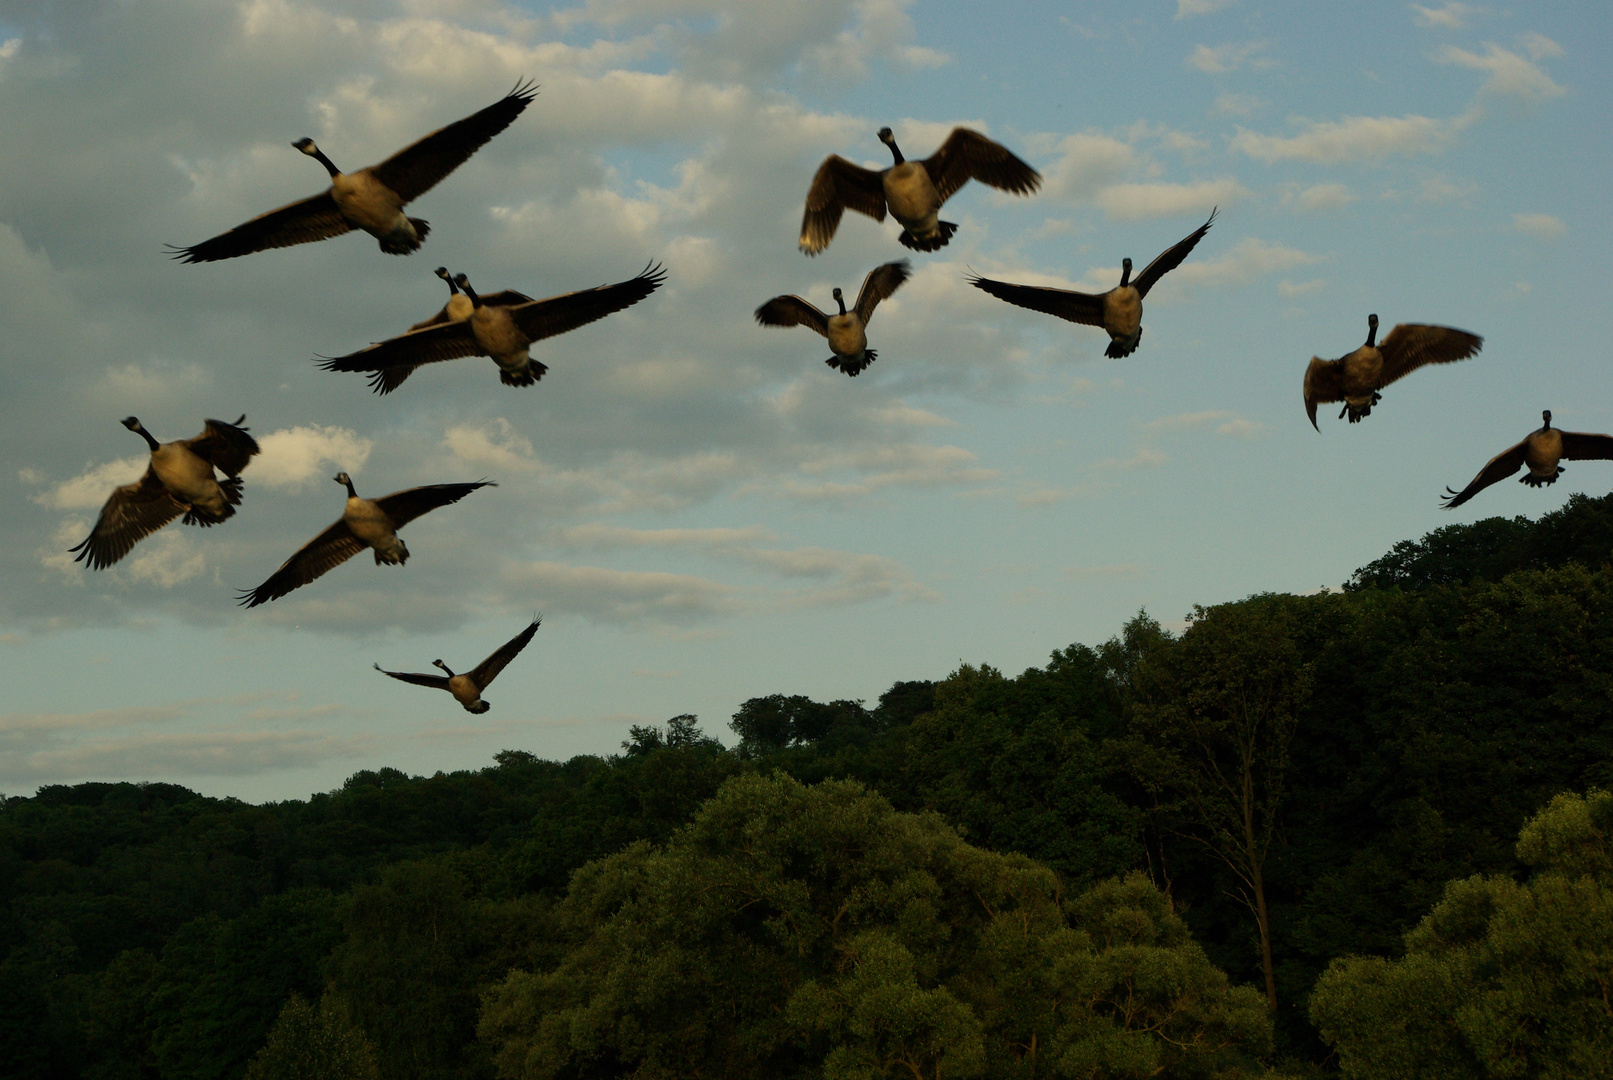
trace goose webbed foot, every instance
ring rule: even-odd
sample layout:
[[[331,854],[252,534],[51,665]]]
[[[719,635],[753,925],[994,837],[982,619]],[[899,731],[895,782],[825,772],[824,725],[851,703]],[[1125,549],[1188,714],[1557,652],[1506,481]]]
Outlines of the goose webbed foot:
[[[500,369],[500,378],[505,385],[522,387],[532,385],[543,377],[548,371],[547,366],[537,361],[530,361],[526,367],[515,371]]]
[[[899,242],[909,249],[924,252],[936,251],[947,245],[958,227],[955,223],[940,221],[934,234],[922,237],[914,235],[911,231],[904,229],[899,237]]]
[[[840,371],[849,376],[854,377],[858,375],[877,359],[877,351],[872,349],[865,349],[860,358],[855,358],[832,356],[825,361],[827,365]]]

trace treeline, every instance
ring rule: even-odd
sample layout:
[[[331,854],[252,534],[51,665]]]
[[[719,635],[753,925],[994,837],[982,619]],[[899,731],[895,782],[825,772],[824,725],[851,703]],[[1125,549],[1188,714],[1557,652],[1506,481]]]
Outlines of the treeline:
[[[1546,863],[1519,855],[1518,831],[1558,794],[1613,786],[1613,498],[1578,497],[1537,522],[1497,519],[1441,529],[1358,571],[1341,593],[1259,596],[1197,612],[1179,637],[1141,613],[1101,646],[1071,645],[1016,677],[967,664],[940,681],[897,682],[875,704],[775,695],[744,702],[729,725],[738,743],[726,749],[689,715],[633,730],[620,755],[553,762],[511,749],[485,770],[423,777],[369,770],[310,800],[252,806],[154,783],[57,786],[0,804],[0,1076],[82,1078],[336,1076],[894,1075],[911,1065],[961,1076],[1259,1075],[1265,1067],[1392,1075],[1347,1040],[1375,1017],[1352,979],[1392,979],[1368,963],[1405,963],[1473,929],[1418,930],[1455,881],[1525,882]],[[1140,991],[1132,1013],[1111,1003],[1142,948],[1193,1000]],[[1499,1075],[1463,1035],[1443,1051],[1450,1076]],[[1115,1019],[1151,1010],[1199,1025],[1171,1034]],[[1563,1040],[1582,1049],[1600,1028],[1593,1008]],[[1203,1056],[1170,1058],[1185,1034]],[[1036,1014],[1037,992],[1066,1010]]]

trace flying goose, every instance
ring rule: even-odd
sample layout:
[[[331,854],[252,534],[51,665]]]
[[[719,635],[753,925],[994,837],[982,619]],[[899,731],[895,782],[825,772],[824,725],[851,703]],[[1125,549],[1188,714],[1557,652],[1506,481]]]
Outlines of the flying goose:
[[[427,192],[519,116],[538,91],[532,83],[520,83],[500,101],[428,135],[376,165],[343,174],[309,137],[291,143],[296,149],[320,162],[331,176],[331,186],[322,193],[265,213],[207,241],[187,247],[170,247],[171,256],[187,263],[217,261],[268,249],[327,239],[359,228],[376,237],[383,252],[404,256],[418,249],[430,230],[427,221],[403,215],[402,207]]]
[[[278,598],[314,580],[366,548],[372,548],[376,564],[403,565],[410,553],[395,532],[412,520],[432,510],[458,501],[476,489],[496,485],[489,482],[438,484],[403,490],[374,500],[359,498],[346,471],[338,473],[333,479],[347,488],[348,496],[342,517],[305,545],[255,589],[241,591],[237,601],[249,608]]]
[[[492,706],[479,696],[496,677],[530,642],[541,623],[541,616],[532,621],[525,629],[482,661],[478,666],[468,673],[455,674],[441,659],[434,660],[432,664],[445,672],[446,677],[422,673],[396,672],[381,668],[379,664],[375,664],[375,669],[396,679],[417,685],[446,690],[469,712],[479,715],[488,712]]]
[[[1382,397],[1377,391],[1427,363],[1450,363],[1468,358],[1480,351],[1483,338],[1460,329],[1422,324],[1397,324],[1380,344],[1373,344],[1379,323],[1377,314],[1368,315],[1369,332],[1365,343],[1349,354],[1331,361],[1313,357],[1304,376],[1303,395],[1308,417],[1318,431],[1316,416],[1318,403],[1346,402],[1338,417],[1347,415],[1354,424],[1367,416]]]
[[[906,161],[888,127],[879,130],[878,135],[894,156],[894,165],[881,171],[865,169],[835,154],[826,158],[817,171],[808,192],[799,243],[800,250],[811,257],[828,247],[846,207],[883,222],[888,210],[904,228],[899,240],[904,246],[917,251],[933,251],[947,245],[957,225],[939,220],[938,212],[947,199],[971,179],[1014,194],[1028,195],[1038,189],[1042,175],[1001,145],[970,129],[956,127],[932,157],[921,161]]]
[[[1123,259],[1121,280],[1118,286],[1102,294],[1091,294],[1070,290],[1015,284],[974,276],[968,279],[972,285],[998,298],[1018,306],[1050,314],[1069,321],[1103,328],[1112,337],[1104,355],[1115,359],[1129,355],[1137,348],[1141,334],[1142,300],[1163,275],[1180,265],[1208,231],[1216,217],[1216,209],[1205,223],[1182,240],[1156,257],[1135,280],[1131,281],[1132,259]]]
[[[879,302],[889,297],[910,275],[909,263],[904,260],[884,264],[869,272],[863,283],[854,309],[847,311],[841,288],[834,288],[832,294],[839,307],[839,314],[829,315],[797,295],[778,295],[755,310],[755,318],[760,325],[782,327],[805,325],[827,338],[834,355],[824,362],[854,378],[877,358],[876,350],[867,348],[866,326]]]
[[[141,539],[183,514],[183,524],[209,527],[229,519],[241,501],[241,473],[260,448],[243,425],[244,414],[232,424],[212,419],[206,420],[204,431],[193,438],[160,444],[133,415],[121,421],[126,428],[142,436],[150,449],[150,462],[144,475],[136,482],[116,488],[104,506],[90,535],[69,551],[78,552],[75,561],[87,561],[91,569],[105,569],[120,560]],[[227,475],[223,481],[216,479],[215,467]]]
[[[547,366],[529,357],[531,343],[570,331],[635,304],[654,291],[665,279],[665,270],[653,263],[634,279],[545,299],[500,304],[500,300],[522,296],[508,291],[484,298],[475,292],[463,272],[452,279],[473,304],[472,314],[464,321],[432,323],[345,356],[322,360],[319,367],[332,371],[370,371],[369,385],[379,394],[391,393],[421,364],[479,355],[491,357],[498,366],[502,383],[512,386],[530,386],[547,372]]]
[[[1525,465],[1529,468],[1519,481],[1531,487],[1552,485],[1564,470],[1559,464],[1560,459],[1581,460],[1613,460],[1613,435],[1569,432],[1551,427],[1551,411],[1542,412],[1543,427],[1527,435],[1524,440],[1493,458],[1460,493],[1447,488],[1447,498],[1442,501],[1443,508],[1451,509],[1463,504],[1483,489],[1512,475]]]

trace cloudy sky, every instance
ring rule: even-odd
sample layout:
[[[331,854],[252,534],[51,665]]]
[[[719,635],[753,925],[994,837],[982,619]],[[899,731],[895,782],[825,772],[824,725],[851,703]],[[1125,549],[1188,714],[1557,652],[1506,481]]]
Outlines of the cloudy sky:
[[[1613,483],[1613,465],[1577,463],[1549,490],[1503,482],[1451,513],[1436,501],[1553,412],[1568,430],[1610,431],[1608,129],[1613,11],[1604,2],[1539,6],[1190,0],[994,5],[891,0],[587,0],[579,6],[476,0],[9,0],[0,7],[0,500],[0,792],[93,779],[165,780],[253,800],[306,796],[361,768],[476,768],[505,746],[556,758],[615,749],[630,726],[692,711],[718,736],[740,701],[774,692],[872,701],[896,679],[941,678],[963,660],[1017,672],[1072,641],[1101,642],[1140,608],[1173,625],[1195,604],[1337,585],[1395,542],[1459,520],[1542,512]],[[813,260],[795,250],[804,191],[826,154],[888,164],[874,133],[887,123],[915,158],[963,123],[1007,144],[1045,175],[1032,199],[968,185],[945,208],[960,229],[877,314],[870,332],[880,360],[855,381],[828,369],[815,334],[757,328],[750,312],[773,294],[796,292],[825,307],[878,263],[906,256],[895,226],[848,213],[831,248]],[[409,210],[434,226],[421,252],[397,259],[360,234],[220,263],[183,266],[162,256],[323,187],[324,173],[287,144],[307,134],[345,168],[376,162],[424,133],[495,101],[524,77],[542,85],[524,116]],[[432,365],[386,399],[311,362],[394,334],[442,306],[441,263],[483,287],[546,296],[630,277],[654,259],[668,266],[668,284],[637,307],[533,350],[552,370],[535,388],[505,388],[486,359]],[[111,489],[144,470],[144,445],[117,422],[132,412],[164,441],[244,412],[264,451],[246,472],[242,511],[221,529],[168,526],[107,572],[70,559]],[[246,612],[231,602],[341,513],[340,468],[369,496],[421,484],[492,478],[492,487],[410,525],[406,568],[358,558],[278,602]],[[1305,362],[1359,345],[1368,312],[1484,334],[1480,356],[1396,383],[1365,423],[1306,422],[1299,388]],[[1122,361],[1103,358],[1104,334],[1002,304],[965,284],[964,273],[1100,290],[1200,225],[1215,205],[1221,216],[1191,258],[1148,296],[1141,348]],[[370,668],[471,667],[541,611],[545,625],[473,718],[444,696],[384,679]]]

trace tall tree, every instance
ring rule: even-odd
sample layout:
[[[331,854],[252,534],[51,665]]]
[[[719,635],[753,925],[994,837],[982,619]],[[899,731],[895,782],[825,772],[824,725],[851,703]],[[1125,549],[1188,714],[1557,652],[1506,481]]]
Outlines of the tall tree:
[[[1234,874],[1236,896],[1256,921],[1268,1009],[1275,1012],[1278,1002],[1265,869],[1286,795],[1291,745],[1312,680],[1301,650],[1302,623],[1311,616],[1305,598],[1268,594],[1235,604],[1196,608],[1187,631],[1171,647],[1153,650],[1133,679],[1147,687],[1147,699],[1133,709],[1131,760],[1137,776],[1166,809],[1159,823],[1202,844]]]

